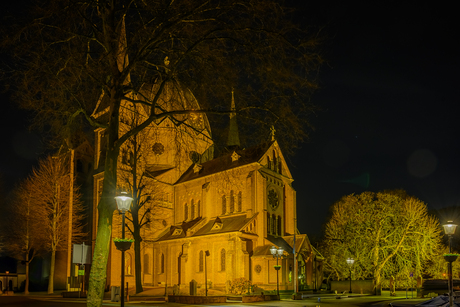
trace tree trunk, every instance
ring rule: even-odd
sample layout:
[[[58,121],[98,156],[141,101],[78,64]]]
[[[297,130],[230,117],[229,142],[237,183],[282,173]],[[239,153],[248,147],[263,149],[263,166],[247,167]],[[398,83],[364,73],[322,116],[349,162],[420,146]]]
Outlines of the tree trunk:
[[[377,270],[374,274],[374,295],[381,295],[381,277],[380,270]]]
[[[135,255],[135,275],[136,289],[136,293],[144,292],[143,291],[142,282],[141,273],[142,275],[141,256],[141,252],[140,254],[141,248],[141,236],[137,234],[140,232],[138,230],[136,234],[135,232],[134,240],[135,239],[134,243]]]
[[[54,279],[55,261],[55,254],[56,252],[54,248],[51,254],[51,260],[50,271],[48,289],[48,294],[50,294],[54,293]]]
[[[112,212],[104,204],[105,201],[102,198],[98,208],[99,215],[95,248],[93,255],[92,263],[89,282],[87,301],[87,306],[95,307],[98,306],[102,306],[102,302],[106,283],[106,278],[108,257],[110,244],[112,224]]]
[[[118,149],[114,149],[113,146],[108,145],[106,157],[102,196],[98,206],[98,216],[97,235],[93,255],[87,297],[87,307],[98,307],[102,306],[103,299],[107,275],[107,265],[111,241],[111,236],[113,217],[113,213],[116,207],[116,204],[114,199],[116,187],[116,179]],[[109,126],[109,145],[114,143],[113,137],[118,135],[118,123]]]
[[[26,255],[26,275],[25,286],[24,293],[25,295],[29,295],[29,257],[30,256]]]

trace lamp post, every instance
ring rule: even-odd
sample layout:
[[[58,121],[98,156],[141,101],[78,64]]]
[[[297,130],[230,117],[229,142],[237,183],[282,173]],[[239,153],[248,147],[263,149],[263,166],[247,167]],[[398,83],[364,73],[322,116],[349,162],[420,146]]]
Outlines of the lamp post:
[[[346,260],[348,267],[349,265],[350,271],[350,288],[349,293],[352,293],[352,267],[354,263],[354,259],[353,258],[349,258]]]
[[[278,249],[274,246],[273,245],[271,249],[270,247],[270,251],[274,258],[276,258],[277,262],[275,268],[275,269],[277,272],[277,295],[279,299],[279,269],[282,267],[278,265],[278,260],[283,257],[284,250],[280,246]]]
[[[206,259],[210,254],[209,250],[206,250],[205,253],[205,260],[204,258],[205,262],[205,295],[206,297],[208,292],[207,285],[207,261]]]
[[[115,197],[115,199],[117,203],[118,210],[120,210],[122,214],[122,239],[126,238],[125,237],[125,212],[129,210],[132,202],[133,198],[129,197],[126,192],[121,192],[121,195]],[[117,249],[121,250],[122,254],[121,263],[121,281],[120,298],[121,306],[124,307],[124,274],[125,250],[130,248],[128,247],[123,248],[117,247]]]
[[[455,261],[456,257],[445,257],[445,258],[448,262],[448,275],[449,297],[449,306],[452,307],[453,305],[453,289],[452,268],[452,261]],[[449,241],[449,254],[452,254],[452,246],[451,241],[452,237],[455,233],[457,226],[456,224],[453,224],[453,221],[448,221],[446,225],[445,223],[443,226],[445,234],[448,235]]]
[[[6,278],[7,276],[6,282],[7,286],[6,290],[7,288],[6,294],[9,295],[9,271],[4,272],[6,273]]]

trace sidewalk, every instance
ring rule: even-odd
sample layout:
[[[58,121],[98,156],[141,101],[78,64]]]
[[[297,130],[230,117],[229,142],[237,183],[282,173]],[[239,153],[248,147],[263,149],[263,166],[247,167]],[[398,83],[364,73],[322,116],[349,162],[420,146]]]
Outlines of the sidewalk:
[[[375,307],[387,307],[391,303],[401,306],[412,306],[429,300],[431,298],[415,298],[415,291],[412,299],[412,292],[407,292],[407,297],[405,291],[397,291],[395,296],[390,296],[388,291],[383,291],[381,296],[354,294],[339,295],[331,293],[324,293],[320,292],[307,294],[303,300],[283,299],[279,301],[269,301],[253,303],[230,302],[218,304],[212,304],[212,306],[236,306],[241,307],[245,306],[296,307],[318,307],[332,306],[355,307],[362,307],[366,306]],[[136,295],[130,295],[130,300],[125,302],[125,306],[147,306],[151,307],[158,306],[183,307],[188,306],[197,306],[191,305],[175,303],[168,303],[164,301],[164,288],[150,288],[143,292]],[[28,297],[57,302],[78,302],[84,304],[87,300],[84,298],[64,298],[60,295],[62,291],[56,291],[53,295],[46,292],[31,292]],[[106,296],[103,302],[104,306],[120,304],[118,302],[112,302]],[[23,293],[15,293],[16,296],[23,296]],[[162,301],[153,301],[161,298]],[[201,305],[208,307],[211,304]]]

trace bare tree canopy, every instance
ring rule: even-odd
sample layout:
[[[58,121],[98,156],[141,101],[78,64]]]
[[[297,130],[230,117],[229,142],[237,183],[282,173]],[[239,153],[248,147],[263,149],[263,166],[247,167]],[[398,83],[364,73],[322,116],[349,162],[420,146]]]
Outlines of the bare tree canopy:
[[[376,290],[380,289],[382,278],[389,278],[390,276],[407,278],[412,271],[415,276],[422,276],[429,261],[435,257],[440,246],[441,234],[441,229],[436,218],[428,215],[426,204],[415,198],[406,195],[404,191],[378,192],[367,192],[357,195],[351,195],[345,196],[331,207],[332,216],[327,223],[323,250],[327,267],[334,273],[338,279],[348,277],[348,270],[346,262],[347,257],[354,258],[353,272],[356,279],[373,278]]]
[[[106,144],[103,186],[101,200],[98,206],[98,229],[88,292],[88,306],[101,306],[106,276],[109,240],[111,236],[112,216],[115,209],[114,194],[117,187],[117,167],[119,151],[127,140],[150,125],[167,117],[176,125],[185,125],[207,137],[194,122],[205,114],[213,123],[213,133],[219,135],[219,130],[226,126],[221,116],[230,114],[231,91],[235,93],[236,109],[231,112],[238,114],[240,132],[246,146],[268,139],[272,125],[281,145],[288,154],[302,140],[308,136],[309,116],[313,114],[314,108],[309,99],[316,86],[316,75],[321,59],[317,53],[318,39],[316,34],[297,27],[289,20],[289,11],[276,0],[221,0],[93,1],[39,1],[31,11],[31,19],[15,29],[2,41],[2,47],[10,51],[10,68],[3,70],[6,77],[10,78],[16,99],[22,106],[35,112],[35,124],[66,141],[71,149],[79,134],[85,131],[83,123],[88,123],[93,127],[105,128]],[[146,114],[141,122],[130,130],[120,130],[120,123],[123,112],[127,110]],[[172,88],[178,88],[185,98],[181,106],[169,108],[163,103]],[[199,103],[191,103],[192,94]]]
[[[29,179],[30,183],[29,193],[33,198],[34,207],[39,208],[41,213],[40,224],[41,231],[45,231],[46,239],[43,243],[45,247],[51,254],[50,276],[49,280],[48,293],[54,293],[54,275],[55,255],[56,251],[66,250],[68,246],[68,240],[79,243],[85,235],[83,228],[82,221],[84,218],[84,212],[80,194],[78,188],[74,187],[72,194],[69,186],[75,182],[69,177],[68,164],[62,157],[55,157],[49,156],[39,162],[38,168],[34,169],[32,174]],[[69,231],[68,227],[72,227],[71,237],[69,237]],[[72,223],[69,223],[69,213],[72,221]]]
[[[30,177],[19,184],[15,189],[9,199],[9,206],[6,214],[9,218],[2,223],[2,232],[6,234],[5,239],[8,254],[20,261],[24,261],[26,269],[26,279],[24,293],[29,295],[29,264],[35,257],[43,254],[47,251],[46,247],[48,242],[47,232],[43,226],[43,222],[47,219],[46,213],[44,207],[40,206],[34,197],[33,193],[33,184]]]
[[[231,90],[235,89],[236,105],[240,125],[248,145],[268,136],[270,126],[275,126],[280,142],[287,144],[284,148],[288,151],[308,134],[308,118],[315,109],[309,100],[311,92],[316,88],[316,75],[321,59],[317,53],[318,38],[316,34],[298,28],[285,17],[290,13],[276,1],[234,1],[183,1],[113,1],[44,1],[32,9],[33,20],[15,31],[3,44],[12,50],[11,70],[16,82],[11,84],[22,107],[36,111],[35,123],[67,138],[85,116],[93,126],[107,126],[107,118],[97,120],[93,117],[99,98],[119,101],[123,99],[145,106],[151,115],[149,122],[169,115],[180,121],[177,110],[173,113],[163,110],[157,102],[161,89],[154,95],[148,95],[142,90],[146,85],[154,83],[160,86],[174,79],[178,80],[196,96],[200,104],[200,110],[186,108],[180,113],[201,112],[220,114],[229,112]]]

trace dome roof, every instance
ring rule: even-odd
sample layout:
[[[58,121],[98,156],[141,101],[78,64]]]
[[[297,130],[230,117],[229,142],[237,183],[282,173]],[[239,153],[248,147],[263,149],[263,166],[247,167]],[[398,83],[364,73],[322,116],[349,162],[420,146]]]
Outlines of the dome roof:
[[[155,107],[155,113],[159,115],[170,112],[177,111],[189,111],[191,112],[175,114],[173,113],[167,116],[177,125],[185,123],[199,132],[206,130],[211,136],[211,131],[208,119],[205,113],[194,113],[193,110],[200,110],[200,106],[197,100],[193,94],[189,89],[184,87],[176,80],[172,78],[172,80],[167,81],[159,98]],[[152,84],[145,84],[140,91],[147,101],[152,101],[160,86],[160,82],[156,82]],[[150,116],[151,109],[149,105],[143,105],[146,113]],[[165,118],[163,117],[158,119],[157,124]]]

